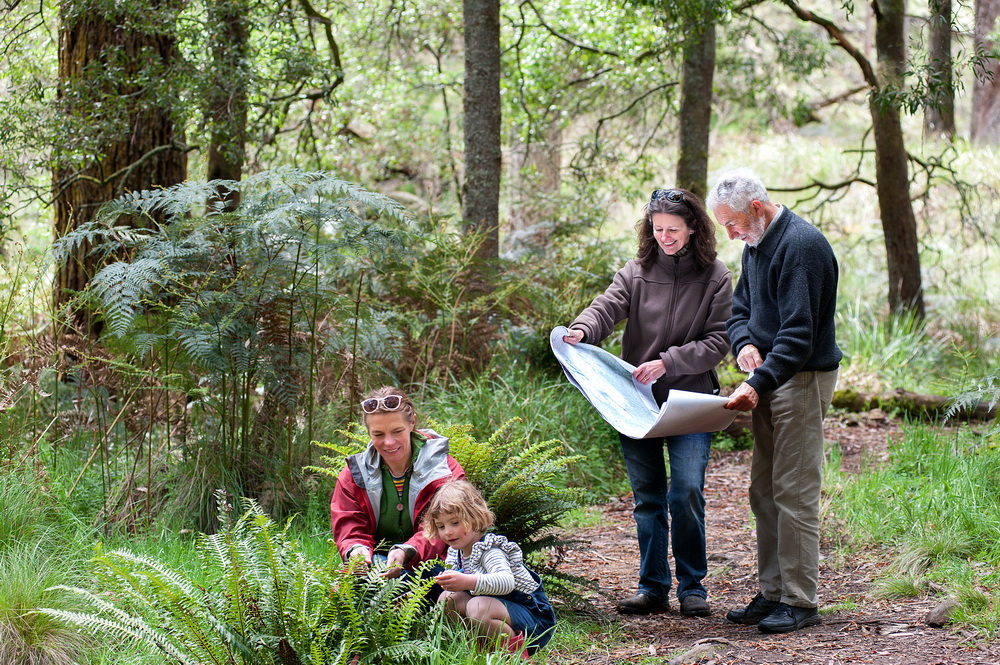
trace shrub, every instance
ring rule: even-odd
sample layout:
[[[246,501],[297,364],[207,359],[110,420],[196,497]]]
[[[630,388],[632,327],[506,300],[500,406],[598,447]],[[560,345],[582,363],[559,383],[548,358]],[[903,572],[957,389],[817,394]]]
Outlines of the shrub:
[[[215,535],[200,537],[197,547],[200,569],[197,576],[180,572],[155,560],[123,550],[101,553],[93,560],[99,587],[95,590],[61,586],[56,588],[78,595],[94,609],[88,613],[49,608],[42,612],[85,629],[137,640],[157,649],[172,662],[194,665],[220,664],[245,665],[321,665],[350,662],[356,654],[362,662],[411,662],[426,657],[435,647],[423,635],[440,618],[425,619],[425,594],[433,580],[382,579],[375,570],[362,575],[354,568],[343,568],[333,552],[320,564],[304,556],[300,543],[289,535],[290,520],[281,528],[251,500],[244,500],[245,512],[232,523],[225,509],[220,517],[223,528]]]

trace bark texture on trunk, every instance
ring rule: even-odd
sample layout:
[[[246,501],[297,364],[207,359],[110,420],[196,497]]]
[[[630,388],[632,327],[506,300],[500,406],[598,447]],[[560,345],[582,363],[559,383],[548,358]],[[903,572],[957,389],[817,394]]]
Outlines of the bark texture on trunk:
[[[952,45],[952,13],[951,0],[931,0],[929,8],[930,12],[929,35],[929,66],[927,88],[930,98],[924,110],[924,127],[926,135],[943,138],[949,141],[955,136],[953,73],[951,49]]]
[[[212,37],[213,74],[208,93],[208,118],[211,129],[211,141],[208,153],[207,180],[241,180],[245,159],[247,111],[246,67],[248,30],[247,19],[249,8],[244,0],[215,0],[207,6]],[[220,204],[225,211],[235,210],[239,204],[239,191],[231,191],[208,204]]]
[[[707,194],[707,180],[713,84],[716,46],[716,28],[714,23],[702,26],[691,26],[686,35],[683,56],[683,67],[679,119],[679,155],[676,171],[676,186],[689,190],[704,199]]]
[[[989,60],[987,69],[992,75],[992,79],[983,81],[978,76],[973,85],[971,128],[970,134],[973,141],[984,144],[1000,144],[1000,58],[994,57]],[[977,50],[995,51],[998,45],[987,38],[994,28],[1000,13],[1000,0],[975,0],[975,11],[974,45]]]
[[[923,318],[925,312],[920,271],[920,261],[915,218],[909,193],[908,158],[900,120],[900,111],[897,105],[885,102],[876,94],[871,97],[869,103],[873,124],[878,199],[887,253],[888,285],[888,303],[893,311],[905,310],[913,311]],[[876,17],[876,48],[878,61],[877,74],[882,89],[900,85],[906,65],[905,18],[905,0],[874,0],[873,7]]]
[[[463,5],[465,51],[464,114],[465,178],[463,189],[463,218],[470,230],[484,233],[486,238],[477,252],[481,258],[490,259],[498,257],[499,237],[498,231],[501,170],[500,26],[499,0],[464,0]]]
[[[159,84],[150,82],[150,76],[165,76],[177,56],[176,41],[169,32],[146,32],[127,25],[127,16],[107,16],[83,3],[66,2],[61,9],[57,99],[71,126],[93,133],[81,139],[69,137],[53,171],[53,190],[55,205],[54,236],[58,238],[92,220],[101,204],[130,191],[170,186],[182,181],[186,173],[186,159],[168,106],[151,90]],[[57,267],[52,301],[58,310],[70,303],[100,268],[88,242],[76,248],[69,260]],[[85,311],[72,311],[72,322],[83,334],[98,335],[101,327]],[[86,156],[74,160],[68,153],[76,149]]]

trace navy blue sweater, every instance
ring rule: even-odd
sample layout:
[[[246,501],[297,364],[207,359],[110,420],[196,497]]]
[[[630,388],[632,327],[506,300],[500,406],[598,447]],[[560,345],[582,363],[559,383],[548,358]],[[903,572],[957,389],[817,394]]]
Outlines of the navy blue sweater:
[[[831,246],[819,230],[784,207],[777,218],[772,221],[758,247],[745,246],[742,258],[742,272],[734,291],[732,315],[726,323],[735,356],[747,344],[756,345],[764,362],[747,381],[761,395],[782,385],[799,371],[829,371],[837,368],[843,356],[835,340],[835,318],[838,266]]]

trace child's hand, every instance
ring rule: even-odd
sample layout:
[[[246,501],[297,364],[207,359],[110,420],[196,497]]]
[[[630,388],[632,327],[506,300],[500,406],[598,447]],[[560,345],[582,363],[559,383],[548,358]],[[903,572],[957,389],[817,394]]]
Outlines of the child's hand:
[[[470,591],[474,589],[477,581],[477,576],[453,570],[447,570],[435,576],[435,580],[445,591]]]

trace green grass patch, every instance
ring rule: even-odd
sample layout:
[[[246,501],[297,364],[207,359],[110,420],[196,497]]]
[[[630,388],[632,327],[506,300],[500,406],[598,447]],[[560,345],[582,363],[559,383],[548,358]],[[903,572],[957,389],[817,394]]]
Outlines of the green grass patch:
[[[948,433],[924,425],[906,424],[902,438],[890,448],[890,462],[829,486],[831,494],[827,508],[836,512],[859,542],[893,552],[885,576],[878,584],[877,593],[884,597],[915,597],[935,588],[962,599],[962,611],[956,620],[975,628],[990,638],[999,633],[997,597],[1000,592],[1000,454],[993,437],[980,437],[967,428]]]

